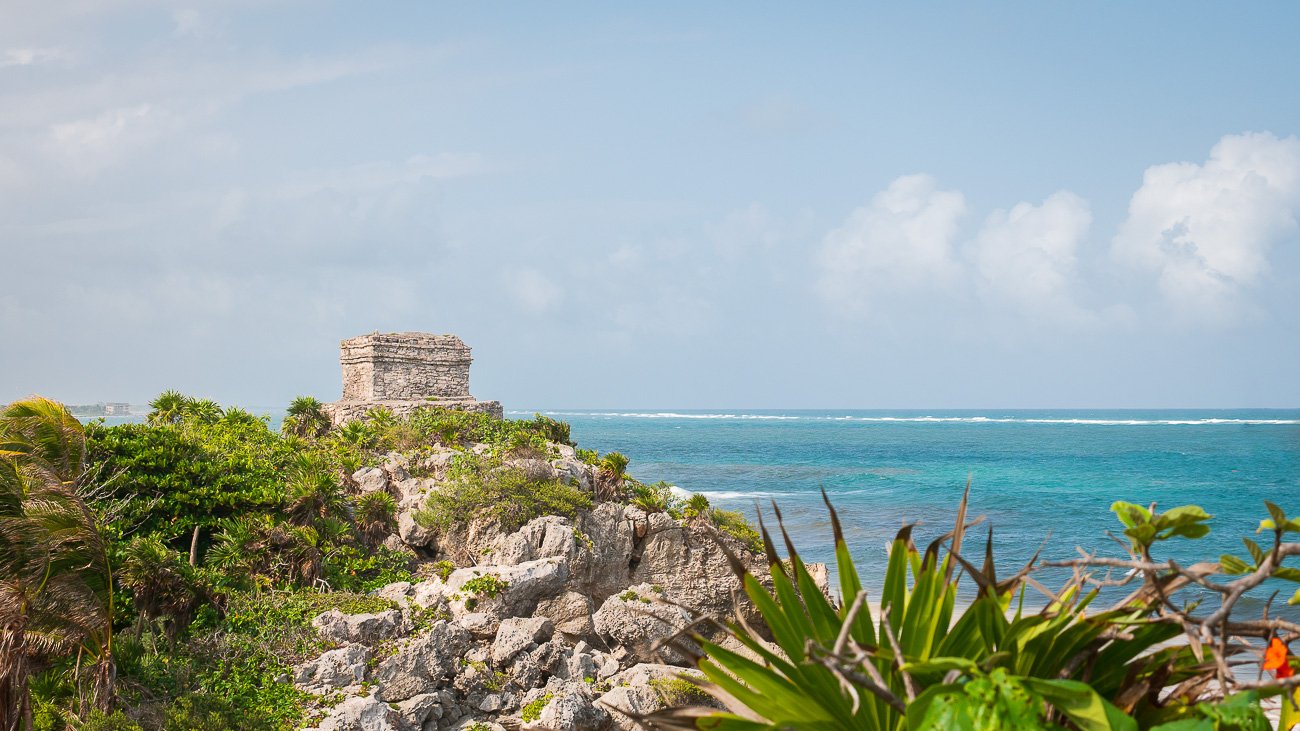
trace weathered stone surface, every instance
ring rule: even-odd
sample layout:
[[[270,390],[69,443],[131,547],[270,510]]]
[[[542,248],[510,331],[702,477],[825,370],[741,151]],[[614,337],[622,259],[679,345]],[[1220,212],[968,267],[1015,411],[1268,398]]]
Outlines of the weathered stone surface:
[[[398,704],[397,712],[399,717],[398,724],[404,731],[422,731],[427,722],[442,718],[443,712],[439,695],[434,693],[424,693],[413,697]]]
[[[398,712],[393,710],[385,703],[372,696],[357,696],[348,698],[336,705],[318,727],[319,731],[401,731],[399,726],[400,720]]]
[[[387,489],[388,480],[386,475],[382,469],[377,467],[365,467],[353,473],[352,478],[357,484],[360,492],[365,493],[384,491]]]
[[[487,613],[479,612],[471,612],[460,616],[455,619],[455,623],[463,627],[472,635],[477,638],[488,638],[496,636],[501,623],[499,618]]]
[[[404,603],[412,594],[414,585],[409,582],[397,582],[383,586],[373,592],[376,596],[400,603]]]
[[[366,648],[358,645],[351,645],[328,651],[311,661],[295,666],[293,673],[293,682],[300,688],[314,694],[321,694],[337,689],[360,684],[365,678],[366,664],[371,652]]]
[[[547,516],[534,519],[514,533],[500,537],[496,546],[484,559],[486,564],[513,565],[544,558],[573,556],[581,546],[582,542],[572,522],[567,518],[555,516]]]
[[[492,647],[492,663],[498,667],[503,667],[521,651],[530,646],[550,639],[553,632],[553,625],[550,619],[543,617],[524,618],[513,617],[502,620]]]
[[[733,614],[732,591],[740,588],[740,582],[731,569],[725,555],[714,540],[707,534],[713,528],[702,526],[694,527],[682,526],[665,513],[655,513],[645,517],[645,533],[638,562],[632,571],[629,583],[638,584],[644,583],[661,587],[666,597],[688,608],[698,616],[724,617]],[[749,561],[756,576],[766,574],[765,567],[759,557],[737,549],[738,558]]]
[[[436,530],[422,526],[416,520],[415,516],[422,509],[424,501],[422,497],[414,496],[398,503],[396,511],[396,520],[398,528],[398,534],[402,541],[408,545],[421,548],[429,546],[434,540],[437,534]]]
[[[583,683],[565,682],[550,692],[554,693],[551,700],[543,709],[538,720],[538,725],[549,729],[571,729],[575,731],[601,731],[610,725],[610,716],[604,709],[593,704],[589,689]]]
[[[406,643],[392,656],[384,660],[375,670],[374,679],[379,687],[378,696],[386,701],[400,701],[437,689],[457,670],[460,659],[470,645],[470,635],[462,628],[443,620],[436,621],[426,634]]]
[[[613,644],[624,648],[630,656],[643,662],[656,663],[664,659],[674,663],[684,663],[689,659],[669,647],[655,648],[658,644],[685,628],[690,620],[686,612],[680,608],[656,601],[658,594],[651,585],[644,584],[629,588],[625,594],[609,597],[593,617],[596,632]]]
[[[554,597],[540,601],[535,611],[536,615],[548,617],[554,624],[556,631],[575,637],[588,637],[594,630],[592,615],[595,609],[594,604],[590,597],[574,591],[566,591]]]
[[[645,715],[665,707],[660,695],[653,687],[642,685],[637,686],[616,686],[598,698],[595,704],[608,712],[615,728],[622,730],[639,729],[638,725],[629,714]]]
[[[363,335],[340,343],[340,359],[343,377],[343,393],[340,401],[323,405],[336,425],[364,417],[371,408],[384,407],[400,417],[422,407],[435,406],[485,412],[501,418],[502,412],[500,402],[476,402],[469,393],[470,349],[457,336],[407,332]]]
[[[383,640],[395,638],[405,633],[407,629],[405,620],[400,611],[392,610],[374,614],[344,614],[335,608],[314,617],[312,624],[322,637],[340,644],[357,643],[371,645]]]
[[[547,558],[509,566],[492,565],[458,569],[448,576],[443,592],[450,597],[449,605],[454,616],[476,611],[490,613],[500,617],[515,616],[531,616],[538,601],[555,595],[561,591],[568,576],[567,560],[561,558]],[[475,594],[463,588],[467,582],[488,575],[494,576],[506,584],[495,597],[484,594]]]

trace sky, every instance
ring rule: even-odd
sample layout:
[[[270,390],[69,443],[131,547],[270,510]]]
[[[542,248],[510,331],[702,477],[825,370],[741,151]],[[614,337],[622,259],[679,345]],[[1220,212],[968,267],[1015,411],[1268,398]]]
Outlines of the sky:
[[[508,408],[1207,408],[1300,407],[1300,43],[1300,4],[1279,2],[781,4],[771,3],[344,3],[293,1],[3,0],[0,4],[0,402],[36,393],[75,403],[147,400],[165,388],[250,406],[280,406],[301,393],[332,401],[340,394],[338,340],[373,331],[456,333],[473,348],[472,392]]]

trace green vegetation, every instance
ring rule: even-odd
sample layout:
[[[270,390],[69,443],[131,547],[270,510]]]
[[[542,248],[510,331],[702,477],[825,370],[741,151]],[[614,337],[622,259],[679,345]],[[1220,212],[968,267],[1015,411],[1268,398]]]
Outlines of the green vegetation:
[[[539,479],[531,476],[521,469],[493,466],[491,462],[482,462],[458,475],[451,484],[429,497],[423,510],[415,515],[418,524],[444,531],[475,518],[484,518],[496,521],[502,530],[508,532],[516,530],[534,518],[547,515],[574,516],[580,511],[592,507],[592,497],[575,486],[552,479]]]
[[[590,504],[590,497],[565,484],[538,485],[506,475],[506,488],[493,487],[490,471],[510,456],[553,457],[551,443],[570,444],[568,425],[540,415],[521,422],[429,407],[403,419],[382,412],[333,430],[320,402],[306,396],[293,400],[280,434],[268,429],[268,419],[168,390],[153,401],[147,423],[109,426],[96,422],[83,426],[56,402],[35,398],[9,405],[0,415],[0,629],[0,729],[167,729],[287,729],[301,726],[310,698],[282,680],[290,666],[328,649],[308,622],[327,608],[353,613],[391,609],[395,604],[363,594],[387,583],[412,579],[409,555],[379,545],[395,528],[396,501],[388,492],[359,493],[350,476],[360,467],[381,465],[390,451],[403,450],[418,458],[436,447],[488,444],[487,455],[459,457],[457,470],[507,501],[522,488],[540,488],[535,500],[499,509],[499,518],[511,525],[548,511],[571,515]],[[466,583],[470,598],[496,596],[506,585],[498,577],[485,575]],[[413,618],[422,627],[440,618],[428,611]],[[434,569],[445,579],[455,567],[448,562]]]
[[[537,721],[548,703],[553,699],[553,693],[547,692],[545,695],[529,703],[522,708],[520,715],[521,720],[526,723]]]
[[[1286,653],[1286,639],[1294,639],[1294,625],[1279,619],[1236,620],[1231,613],[1245,591],[1269,579],[1300,582],[1300,571],[1280,565],[1285,558],[1300,555],[1300,543],[1284,542],[1286,533],[1300,533],[1300,524],[1271,503],[1259,531],[1273,533],[1272,547],[1260,548],[1247,538],[1251,558],[1198,563],[1187,567],[1151,556],[1162,541],[1204,537],[1211,517],[1195,505],[1163,512],[1118,501],[1113,507],[1132,544],[1128,558],[1110,559],[1092,556],[1044,565],[1075,570],[1061,590],[1050,591],[1034,578],[1038,557],[1013,575],[998,577],[990,532],[980,568],[960,555],[969,523],[963,498],[954,529],[918,552],[907,525],[892,543],[878,609],[869,605],[835,511],[829,504],[843,605],[833,603],[819,590],[781,525],[789,556],[783,562],[763,529],[772,590],[735,560],[732,565],[780,650],[776,652],[749,623],[719,626],[760,659],[759,663],[696,634],[704,655],[698,663],[711,685],[704,686],[729,710],[699,719],[699,708],[661,710],[655,721],[721,729],[880,729],[922,731],[945,729],[1076,729],[1080,731],[1195,730],[1267,731],[1270,727],[1258,703],[1267,695],[1292,694],[1295,660]],[[1276,679],[1252,683],[1223,670],[1259,654],[1249,644],[1229,639],[1229,635],[1270,642],[1271,660],[1262,664]],[[1217,605],[1206,609],[1176,597],[1190,587],[1217,596]],[[957,609],[957,586],[967,576],[979,589],[973,604]],[[1029,587],[1045,593],[1049,599],[1039,611],[1026,611],[1024,596]],[[1119,583],[1118,603],[1098,610],[1102,587]],[[1288,698],[1283,703],[1282,729],[1300,719]],[[1221,573],[1243,577],[1223,584],[1212,578]],[[1104,573],[1116,569],[1130,572],[1121,580]]]
[[[649,681],[650,686],[656,690],[665,704],[669,706],[681,706],[711,702],[712,698],[709,694],[696,684],[681,678],[654,678]]]

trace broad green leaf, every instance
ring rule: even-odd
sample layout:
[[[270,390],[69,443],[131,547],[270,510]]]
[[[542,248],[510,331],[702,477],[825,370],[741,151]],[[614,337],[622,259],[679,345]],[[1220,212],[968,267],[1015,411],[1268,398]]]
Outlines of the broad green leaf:
[[[1248,573],[1253,569],[1240,558],[1229,554],[1225,554],[1220,556],[1219,562],[1224,572],[1230,575],[1238,575]]]
[[[1122,501],[1116,501],[1111,505],[1110,510],[1115,513],[1121,522],[1128,528],[1132,528],[1141,523],[1145,523],[1150,521],[1151,515],[1150,511],[1145,507],[1131,503]]]
[[[1069,680],[1049,680],[1037,678],[1022,678],[1021,682],[1029,689],[1041,696],[1050,704],[1065,715],[1082,731],[1137,731],[1138,727],[1136,721],[1102,698],[1095,690],[1085,683]]]

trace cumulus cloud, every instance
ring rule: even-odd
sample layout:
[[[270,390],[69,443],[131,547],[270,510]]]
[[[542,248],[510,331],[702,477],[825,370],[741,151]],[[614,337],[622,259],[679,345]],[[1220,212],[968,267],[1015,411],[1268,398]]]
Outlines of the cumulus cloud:
[[[1205,163],[1178,162],[1148,167],[1142,185],[1131,199],[1128,214],[1111,246],[1117,260],[1142,272],[1153,274],[1164,301],[1188,320],[1220,325],[1232,321],[1246,305],[1248,292],[1269,273],[1268,253],[1280,243],[1297,236],[1296,214],[1300,207],[1300,140],[1294,137],[1279,138],[1266,132],[1224,136],[1214,147]]]
[[[871,313],[882,296],[936,290],[952,284],[960,277],[961,268],[953,253],[960,218],[966,210],[965,197],[958,191],[940,190],[935,180],[927,175],[907,175],[895,180],[865,206],[857,208],[840,227],[827,234],[821,246],[819,291],[830,303],[848,313],[861,315]]]
[[[970,247],[978,290],[988,299],[1010,305],[1038,319],[1086,320],[1089,315],[1075,303],[1073,292],[1078,251],[1088,232],[1092,218],[1088,202],[1068,191],[1060,191],[1050,196],[1039,205],[1022,202],[1007,210],[998,210],[989,215]]]

